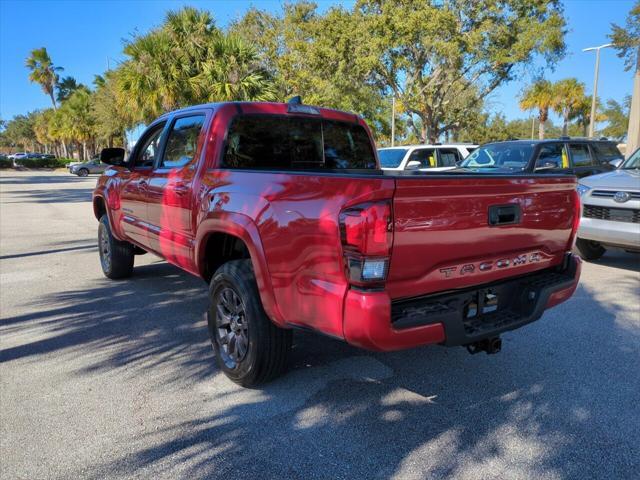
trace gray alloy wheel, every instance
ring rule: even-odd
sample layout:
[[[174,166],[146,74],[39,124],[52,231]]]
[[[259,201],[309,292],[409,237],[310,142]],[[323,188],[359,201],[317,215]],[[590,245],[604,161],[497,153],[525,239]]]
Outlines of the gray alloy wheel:
[[[249,332],[245,306],[238,294],[230,287],[228,286],[223,289],[218,291],[215,303],[216,307],[216,327],[215,331],[220,348],[223,361],[228,368],[235,368],[245,357],[247,353],[249,344]]]
[[[83,168],[82,168],[78,170],[77,175],[81,177],[85,177],[88,176],[89,172],[87,169]]]
[[[117,279],[129,277],[132,273],[134,264],[134,248],[132,244],[124,241],[120,241],[113,237],[107,215],[106,214],[101,217],[98,230],[98,247],[101,266],[105,276],[112,279]]]

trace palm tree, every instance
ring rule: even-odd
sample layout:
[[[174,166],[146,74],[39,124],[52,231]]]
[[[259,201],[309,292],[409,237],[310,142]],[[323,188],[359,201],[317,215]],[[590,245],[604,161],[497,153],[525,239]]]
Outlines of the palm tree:
[[[220,35],[213,43],[207,59],[203,64],[201,73],[191,79],[191,84],[194,89],[195,96],[201,101],[267,101],[275,99],[275,92],[274,85],[268,74],[260,64],[257,50],[241,38],[232,34]]]
[[[520,105],[521,109],[526,110],[538,109],[539,133],[539,138],[544,140],[545,130],[545,123],[548,119],[549,110],[554,102],[554,91],[553,86],[548,80],[538,80],[526,89],[523,93],[520,100]]]
[[[56,98],[59,103],[61,103],[67,99],[73,93],[80,88],[85,86],[82,84],[77,82],[74,78],[70,76],[66,76],[61,79],[58,83],[56,87],[57,93]]]
[[[54,66],[50,57],[45,47],[38,49],[34,49],[26,60],[26,67],[30,70],[29,79],[31,82],[40,84],[43,90],[51,99],[54,109],[58,108],[54,94],[59,78],[58,72],[62,71],[64,68]]]
[[[551,108],[562,117],[563,121],[562,135],[565,136],[568,134],[568,126],[573,112],[583,104],[585,97],[585,85],[574,78],[568,78],[556,82],[553,86],[554,93]]]

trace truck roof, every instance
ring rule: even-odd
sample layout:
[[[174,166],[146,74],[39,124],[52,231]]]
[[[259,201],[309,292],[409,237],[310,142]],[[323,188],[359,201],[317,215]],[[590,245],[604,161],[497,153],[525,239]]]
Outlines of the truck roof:
[[[277,102],[263,102],[231,101],[229,102],[217,102],[194,105],[171,111],[162,115],[157,119],[161,119],[179,113],[183,113],[195,110],[208,109],[217,110],[226,105],[235,105],[239,112],[265,114],[274,114],[274,115],[287,114],[319,115],[323,118],[327,118],[358,123],[364,122],[362,118],[357,114],[313,105]]]

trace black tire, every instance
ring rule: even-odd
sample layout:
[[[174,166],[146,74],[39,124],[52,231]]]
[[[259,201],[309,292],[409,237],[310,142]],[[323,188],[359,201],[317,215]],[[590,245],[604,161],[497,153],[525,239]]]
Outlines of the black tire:
[[[134,246],[130,243],[117,240],[113,237],[107,215],[105,214],[100,218],[98,233],[98,245],[101,265],[104,275],[111,279],[120,279],[130,277],[132,273],[134,264]]]
[[[585,260],[596,260],[602,257],[606,251],[606,250],[602,245],[597,242],[589,240],[578,238],[576,241],[576,248],[580,256]]]
[[[211,280],[209,292],[210,302],[208,317],[209,332],[218,367],[234,382],[244,387],[254,387],[272,380],[282,374],[286,368],[288,357],[292,342],[292,331],[277,327],[268,317],[263,309],[250,260],[234,260],[223,264],[216,272]]]
[[[77,175],[80,177],[85,177],[89,175],[89,171],[87,169],[83,168],[82,168],[78,170]]]

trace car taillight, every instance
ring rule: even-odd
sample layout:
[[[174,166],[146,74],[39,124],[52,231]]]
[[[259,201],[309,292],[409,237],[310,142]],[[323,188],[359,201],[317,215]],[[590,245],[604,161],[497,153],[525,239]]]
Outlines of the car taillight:
[[[573,215],[572,230],[567,249],[569,251],[573,249],[576,239],[581,217],[582,213],[582,208],[581,201],[579,193],[575,190],[573,190],[572,193]]]
[[[390,201],[378,201],[360,204],[343,210],[340,214],[340,230],[345,259],[345,265],[347,276],[351,284],[359,286],[368,286],[384,282],[387,275],[389,260],[393,238],[393,229],[391,205]]]

